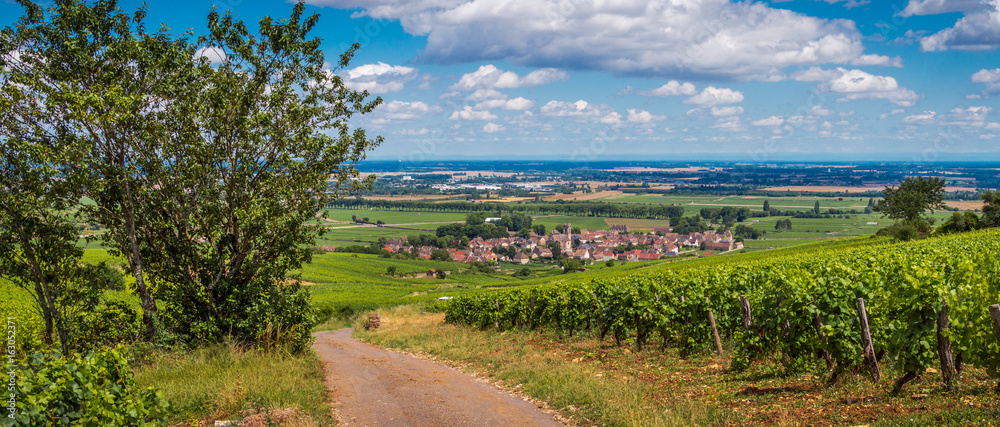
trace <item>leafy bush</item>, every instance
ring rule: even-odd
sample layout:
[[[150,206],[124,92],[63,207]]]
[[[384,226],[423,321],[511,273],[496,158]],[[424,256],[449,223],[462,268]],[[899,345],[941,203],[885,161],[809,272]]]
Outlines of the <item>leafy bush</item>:
[[[139,426],[167,425],[166,416],[169,410],[169,403],[162,397],[162,392],[152,387],[142,390],[137,386],[126,359],[117,349],[87,354],[64,357],[56,353],[34,353],[18,372],[23,376],[18,384],[17,413],[14,418],[3,417],[4,425],[30,425]]]

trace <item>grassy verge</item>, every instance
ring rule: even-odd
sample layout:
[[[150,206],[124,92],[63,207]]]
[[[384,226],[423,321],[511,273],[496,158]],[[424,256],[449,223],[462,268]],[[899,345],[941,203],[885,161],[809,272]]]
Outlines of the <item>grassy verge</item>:
[[[980,369],[966,366],[959,393],[949,393],[940,388],[939,374],[927,373],[907,385],[899,396],[890,395],[894,373],[891,365],[884,365],[885,380],[874,385],[863,374],[843,375],[834,387],[824,387],[828,375],[821,363],[811,370],[786,377],[779,359],[761,361],[742,373],[729,370],[730,358],[701,352],[684,359],[671,346],[662,351],[655,344],[638,353],[629,343],[618,349],[610,339],[600,342],[594,334],[578,334],[572,337],[546,331],[520,331],[500,333],[444,324],[442,314],[422,313],[418,305],[380,311],[383,328],[373,332],[364,331],[360,324],[355,326],[355,337],[381,346],[429,356],[463,370],[478,373],[547,403],[564,416],[582,425],[870,425],[897,426],[938,425],[1000,425],[1000,399],[991,389],[997,383]]]
[[[307,426],[325,426],[334,424],[327,401],[328,394],[321,362],[313,352],[292,356],[243,350],[229,346],[218,345],[187,352],[174,353],[161,357],[154,363],[143,366],[137,370],[136,379],[140,387],[153,386],[161,389],[174,409],[170,424],[184,423],[189,424],[199,423],[210,425],[216,420],[242,419],[252,426],[255,419],[264,425]]]

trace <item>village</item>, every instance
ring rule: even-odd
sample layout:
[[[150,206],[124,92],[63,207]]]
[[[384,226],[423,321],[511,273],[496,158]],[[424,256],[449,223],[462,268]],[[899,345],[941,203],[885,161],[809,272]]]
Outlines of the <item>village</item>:
[[[561,229],[569,232],[553,230],[547,235],[539,235],[533,232],[526,237],[517,236],[515,232],[509,232],[510,237],[486,239],[478,237],[470,240],[467,249],[448,248],[447,252],[453,262],[468,263],[480,262],[484,263],[507,262],[523,264],[547,261],[560,257],[577,259],[584,263],[615,261],[632,262],[657,260],[699,250],[726,252],[743,248],[743,243],[734,240],[731,232],[716,233],[712,231],[681,234],[672,232],[672,226],[658,227],[645,234],[631,232],[627,225],[614,225],[608,230],[581,230],[577,233],[572,233],[573,229],[567,222]],[[407,236],[387,240],[383,249],[391,253],[415,253],[419,258],[429,260],[437,248],[430,246],[413,247],[407,244]],[[516,253],[513,257],[503,254],[512,252],[509,248],[513,248]]]

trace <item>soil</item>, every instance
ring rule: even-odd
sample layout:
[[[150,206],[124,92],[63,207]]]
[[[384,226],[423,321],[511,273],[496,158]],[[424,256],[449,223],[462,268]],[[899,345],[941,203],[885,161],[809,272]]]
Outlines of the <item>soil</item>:
[[[490,384],[478,381],[472,376],[433,362],[375,347],[352,338],[352,329],[313,333],[317,343],[313,345],[323,362],[329,387],[340,424],[364,426],[483,426],[509,425],[561,426],[550,414],[542,411],[534,404],[512,395]]]

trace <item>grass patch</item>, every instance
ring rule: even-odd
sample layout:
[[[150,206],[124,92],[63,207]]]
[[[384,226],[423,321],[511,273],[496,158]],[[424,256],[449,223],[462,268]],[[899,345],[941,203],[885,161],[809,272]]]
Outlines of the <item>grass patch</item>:
[[[213,420],[241,419],[268,411],[278,411],[290,408],[312,420],[285,421],[284,425],[332,425],[334,421],[326,401],[328,396],[322,364],[317,355],[311,351],[295,356],[244,350],[231,346],[217,345],[186,352],[173,353],[161,357],[156,362],[137,368],[136,381],[142,387],[153,386],[162,389],[174,412],[170,419],[171,424],[207,421],[210,425]]]

